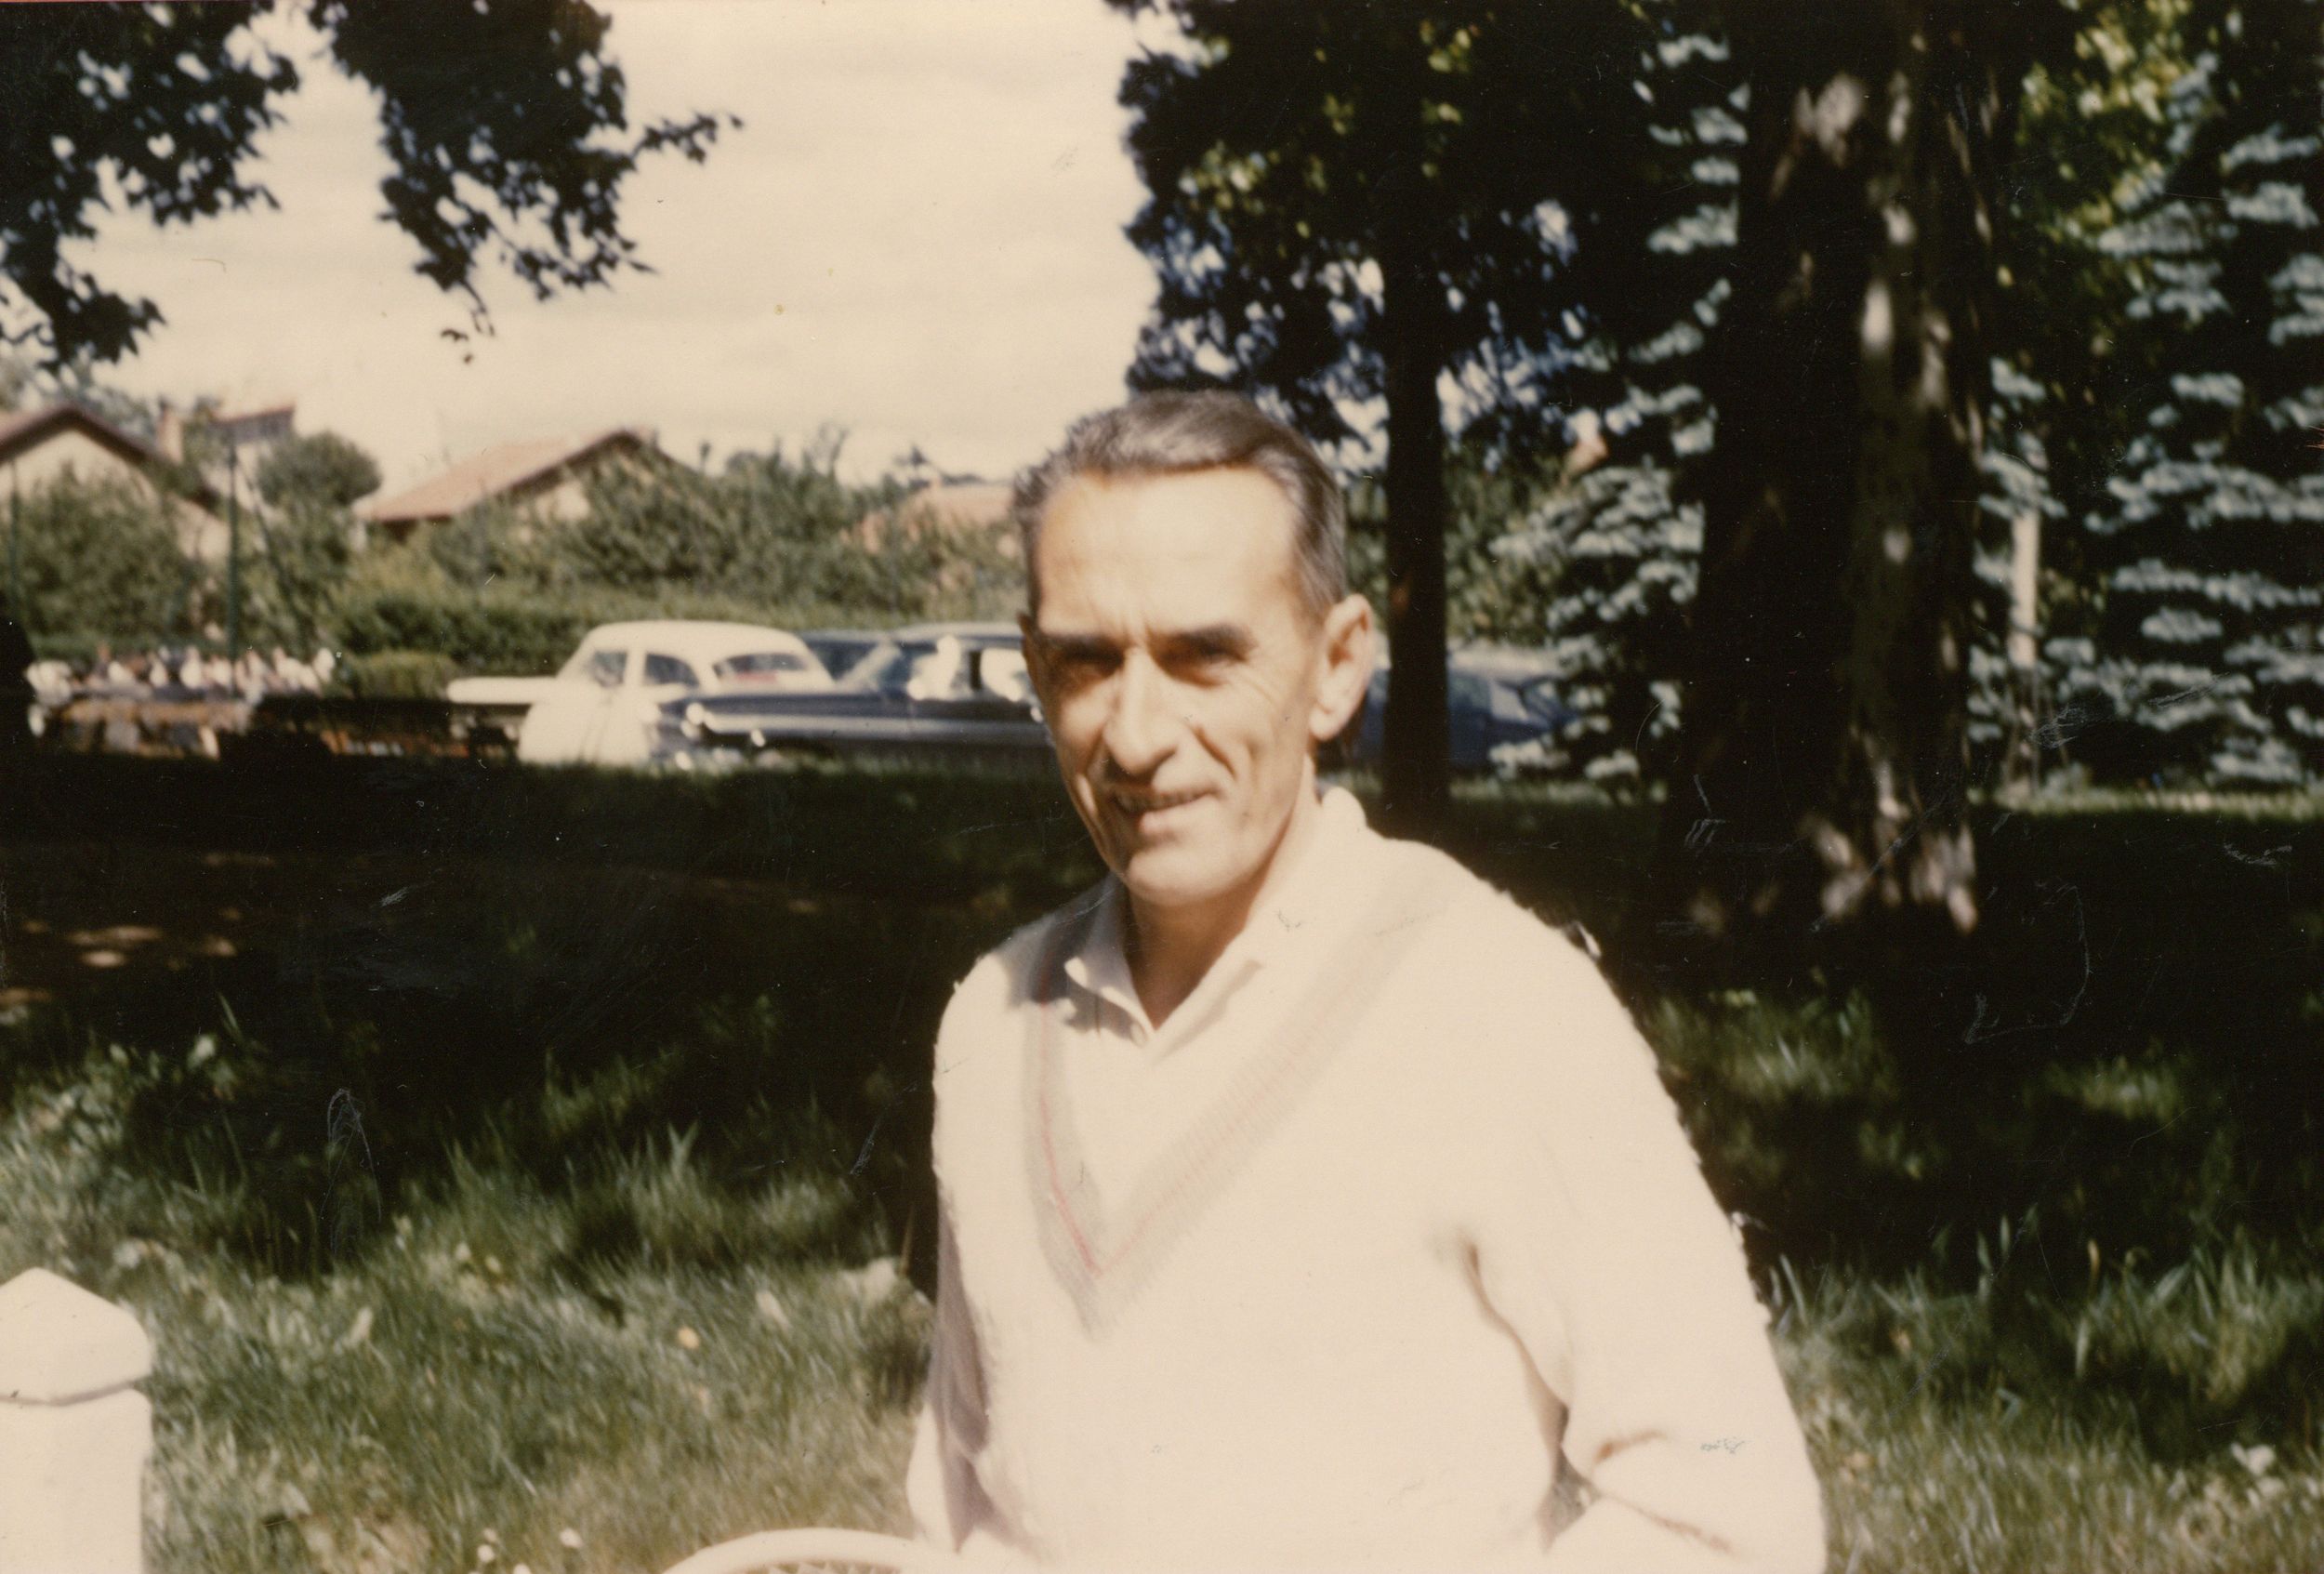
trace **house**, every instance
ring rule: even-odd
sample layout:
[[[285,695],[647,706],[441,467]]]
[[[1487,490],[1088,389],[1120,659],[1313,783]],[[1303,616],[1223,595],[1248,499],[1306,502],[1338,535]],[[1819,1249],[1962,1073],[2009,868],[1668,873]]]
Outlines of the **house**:
[[[158,401],[154,446],[167,460],[181,466],[191,463],[214,493],[231,496],[237,489],[245,506],[253,502],[257,471],[277,447],[296,435],[296,403],[287,401],[228,412],[213,399],[198,400],[190,410],[165,397]]]
[[[1020,549],[1011,517],[1012,485],[978,481],[943,481],[914,490],[892,509],[877,510],[862,519],[855,527],[856,539],[866,549],[878,550],[899,525],[907,536],[916,537],[931,531],[949,536],[984,535],[991,538],[1004,556],[1013,561]]]
[[[575,520],[588,510],[586,483],[589,475],[607,465],[664,465],[675,463],[659,450],[651,432],[623,427],[580,439],[546,439],[503,444],[469,456],[438,476],[391,496],[358,505],[357,515],[371,529],[401,542],[421,526],[443,522],[483,504],[500,504],[558,521]]]
[[[177,467],[160,448],[73,403],[61,402],[34,411],[0,415],[0,492],[8,496],[23,496],[59,480],[124,481],[151,499],[166,496],[154,472]],[[220,496],[205,481],[193,477],[189,495],[170,497],[181,551],[200,561],[217,563],[227,557],[230,534]]]

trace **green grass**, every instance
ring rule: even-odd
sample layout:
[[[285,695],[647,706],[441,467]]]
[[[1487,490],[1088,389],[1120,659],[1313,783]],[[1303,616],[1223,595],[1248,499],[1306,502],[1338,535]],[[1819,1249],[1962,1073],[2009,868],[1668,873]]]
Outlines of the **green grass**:
[[[656,1567],[718,1537],[789,1522],[895,1527],[927,1313],[913,1292],[878,1293],[888,1261],[927,1258],[925,1052],[944,993],[979,950],[1092,872],[1055,789],[1037,781],[812,772],[704,781],[382,767],[283,780],[63,764],[0,845],[0,1279],[39,1263],[134,1308],[157,1339],[151,1549],[158,1570],[458,1569],[608,1570]],[[2311,1569],[2324,1565],[2324,824],[2309,812],[2083,802],[1988,813],[1986,946],[1944,989],[1847,994],[1639,987],[1640,1012],[1723,1200],[1741,1214],[1829,1498],[1835,1570]],[[1463,853],[1544,911],[1611,936],[1653,829],[1646,809],[1495,787],[1464,796]]]
[[[547,1133],[615,1120],[635,1091],[619,1075],[547,1093],[533,1131],[496,1130],[392,1199],[375,1198],[344,1140],[323,1156],[322,1223],[341,1234],[327,1269],[293,1275],[263,1266],[244,1250],[255,1198],[239,1168],[174,1178],[123,1161],[141,1100],[197,1098],[230,1079],[235,1058],[205,1039],[185,1058],[97,1053],[69,1078],[20,1092],[0,1132],[8,1206],[0,1225],[0,1276],[44,1263],[133,1309],[157,1340],[152,1550],[160,1569],[464,1568],[486,1535],[497,1536],[500,1560],[539,1569],[659,1567],[701,1541],[780,1523],[892,1524],[925,1333],[925,1306],[905,1286],[889,1294],[855,1269],[887,1247],[851,1197],[844,1171],[809,1168],[759,1187],[724,1184],[697,1161],[692,1138],[668,1131],[623,1149],[574,1152],[573,1169],[549,1186],[531,1178],[518,1150]],[[829,1133],[769,1131],[769,1149],[814,1152]]]

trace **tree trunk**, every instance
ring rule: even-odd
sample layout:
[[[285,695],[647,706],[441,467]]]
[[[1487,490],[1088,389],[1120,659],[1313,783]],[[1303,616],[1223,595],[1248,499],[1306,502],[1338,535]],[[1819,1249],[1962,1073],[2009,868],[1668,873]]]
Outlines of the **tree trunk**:
[[[1384,819],[1393,829],[1426,839],[1440,833],[1449,811],[1449,726],[1446,680],[1446,439],[1437,383],[1446,357],[1446,287],[1433,261],[1433,190],[1425,169],[1421,104],[1426,60],[1414,28],[1399,26],[1393,61],[1398,76],[1389,98],[1402,143],[1380,181],[1374,224],[1382,271],[1383,300],[1379,331],[1389,451],[1383,486],[1386,511],[1387,634],[1392,667],[1383,730],[1381,767]]]
[[[1733,18],[1735,48],[1751,84],[1733,296],[1707,367],[1720,430],[1704,478],[1705,537],[1678,767],[1664,821],[1657,906],[1663,935],[1744,967],[1921,948],[1967,933],[1978,918],[1973,843],[1966,820],[1966,678],[1992,219],[1988,201],[2006,69],[1970,30],[1971,6],[1944,0],[1859,0],[1807,13],[1773,0],[1739,0]]]
[[[1446,612],[1445,439],[1435,381],[1440,362],[1398,318],[1423,315],[1430,310],[1425,277],[1401,290],[1393,271],[1385,279],[1387,304],[1383,327],[1390,449],[1383,488],[1386,507],[1387,631],[1392,668],[1384,724],[1381,765],[1384,812],[1390,824],[1405,834],[1429,837],[1442,826],[1449,804],[1449,727],[1446,668]]]

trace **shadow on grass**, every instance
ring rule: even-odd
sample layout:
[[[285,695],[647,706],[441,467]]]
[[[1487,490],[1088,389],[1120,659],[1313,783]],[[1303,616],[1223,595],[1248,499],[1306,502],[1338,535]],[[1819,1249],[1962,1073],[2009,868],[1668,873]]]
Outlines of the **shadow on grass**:
[[[1754,987],[1667,988],[1644,1012],[1718,1193],[1741,1213],[1757,1261],[1840,1275],[1863,1290],[1842,1317],[1865,1357],[1903,1362],[1923,1384],[1959,1403],[2052,1406],[2062,1418],[2133,1432],[2153,1459],[2185,1462],[2239,1441],[2316,1448],[2324,1354],[2324,831],[2317,818],[2116,811],[1990,815],[1980,835],[1983,920],[1972,943],[1942,962]]]
[[[637,1261],[710,1264],[753,1253],[852,1256],[877,1241],[931,1247],[926,1051],[953,982],[1011,925],[1052,905],[1090,876],[1087,859],[1050,852],[1064,809],[1052,786],[1021,780],[803,776],[700,783],[616,776],[356,770],[285,780],[170,766],[157,782],[129,761],[73,762],[10,827],[6,876],[15,1025],[0,1033],[0,1104],[71,1081],[93,1051],[117,1044],[131,1060],[116,1143],[120,1169],[205,1197],[209,1241],[287,1277],[319,1274],[378,1245],[400,1198],[441,1187],[463,1157],[510,1171],[574,1208],[574,1275]],[[677,1150],[688,1184],[656,1188],[652,1169]],[[689,1221],[704,1188],[746,1206]],[[133,925],[141,946],[92,948],[102,932]]]
[[[405,1198],[452,1190],[464,1164],[514,1174],[565,1211],[557,1271],[583,1292],[635,1265],[715,1268],[755,1258],[853,1259],[905,1246],[924,1275],[932,1246],[926,1159],[928,1046],[950,987],[979,953],[1096,873],[1055,787],[1035,779],[812,773],[697,780],[337,761],[286,776],[78,760],[57,762],[5,833],[14,1025],[0,1031],[0,1104],[64,1090],[105,1046],[121,1045],[132,1093],[107,1141],[122,1172],[198,1199],[208,1242],[285,1276],[315,1276],[379,1247]],[[2314,1437],[2324,1353],[2324,820],[2118,811],[1990,815],[1982,838],[1985,923],[1958,958],[1842,983],[1663,990],[1637,1001],[1714,1183],[1765,1273],[1834,1272],[1855,1287],[1842,1319],[1856,1345],[1964,1404],[2027,1394],[2140,1435],[2166,1460],[2254,1437]],[[1610,936],[1652,845],[1651,810],[1498,791],[1466,799],[1459,851],[1545,916]],[[917,1375],[917,1350],[893,1353],[900,1382]]]

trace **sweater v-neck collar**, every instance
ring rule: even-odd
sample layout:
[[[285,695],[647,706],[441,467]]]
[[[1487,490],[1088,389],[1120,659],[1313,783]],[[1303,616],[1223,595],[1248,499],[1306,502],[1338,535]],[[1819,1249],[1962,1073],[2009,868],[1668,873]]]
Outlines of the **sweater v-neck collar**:
[[[1112,1204],[1092,1182],[1064,1071],[1064,1056],[1075,1052],[1071,1005],[1095,1003],[1086,995],[1076,1002],[1066,986],[1070,958],[1085,957],[1098,911],[1063,920],[1039,961],[1024,1076],[1028,1172],[1042,1246],[1089,1330],[1101,1331],[1116,1318],[1183,1237],[1274,1132],[1355,1031],[1435,905],[1437,871],[1426,864],[1385,882],[1364,881],[1361,915],[1338,951],[1322,960],[1286,1016],[1286,1029],[1261,1038],[1257,1050],[1229,1072],[1220,1091],[1133,1174]],[[1218,1008],[1191,999],[1170,1020],[1174,1027],[1192,1007],[1205,1016]]]
[[[1108,875],[1062,965],[1064,979],[1116,1012],[1130,1025],[1132,1041],[1157,1058],[1166,1055],[1218,1013],[1226,997],[1255,971],[1279,961],[1298,936],[1328,913],[1363,874],[1368,827],[1360,803],[1346,788],[1334,786],[1321,790],[1314,833],[1274,893],[1254,908],[1241,932],[1228,944],[1196,985],[1159,1027],[1153,1024],[1139,996],[1128,957],[1129,897],[1117,876]]]

